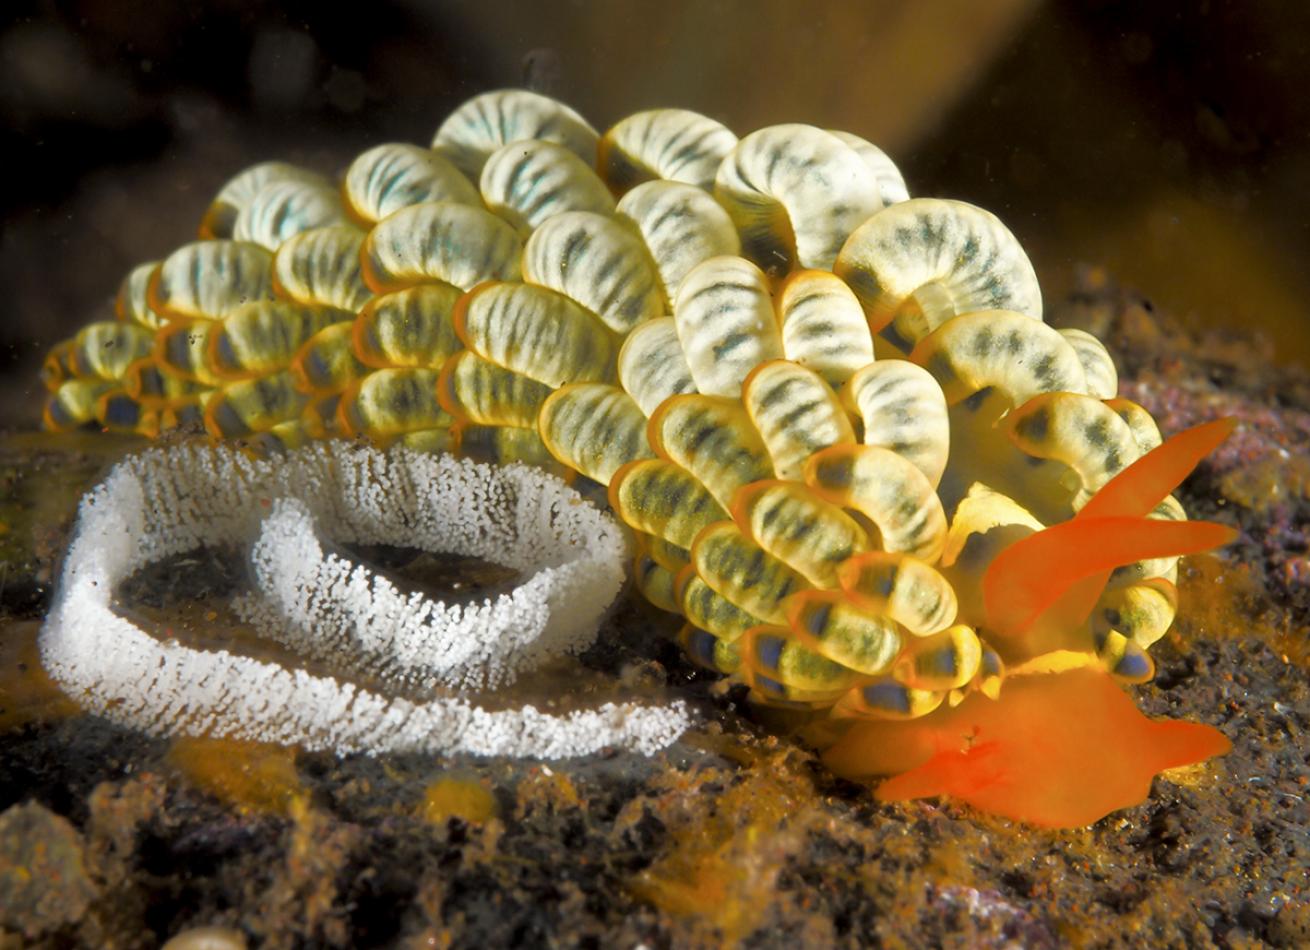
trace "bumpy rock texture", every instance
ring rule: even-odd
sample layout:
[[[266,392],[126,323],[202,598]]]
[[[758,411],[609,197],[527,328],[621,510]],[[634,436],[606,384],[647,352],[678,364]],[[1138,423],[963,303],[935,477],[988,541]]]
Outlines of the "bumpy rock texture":
[[[550,695],[554,676],[566,676],[585,702],[604,701],[618,681],[629,692],[673,687],[691,697],[704,720],[677,745],[650,760],[618,754],[545,766],[455,758],[345,758],[252,745],[147,739],[84,715],[48,686],[31,645],[79,492],[132,443],[99,437],[15,435],[0,447],[4,559],[0,623],[0,883],[22,882],[24,903],[0,917],[3,940],[150,947],[187,928],[207,924],[234,927],[265,946],[702,945],[1007,945],[1304,945],[1310,938],[1307,730],[1310,724],[1306,524],[1310,516],[1310,375],[1273,366],[1263,345],[1232,335],[1196,334],[1089,270],[1077,294],[1054,309],[1051,323],[1089,328],[1108,343],[1120,367],[1125,394],[1154,412],[1166,434],[1221,415],[1236,415],[1243,427],[1181,490],[1180,499],[1199,518],[1223,506],[1243,529],[1239,541],[1220,555],[1190,558],[1180,577],[1182,608],[1175,631],[1154,649],[1160,672],[1135,695],[1148,714],[1191,718],[1219,726],[1235,743],[1233,752],[1200,768],[1156,780],[1151,799],[1078,832],[1039,831],[948,803],[876,804],[863,786],[831,778],[797,740],[769,732],[777,723],[687,664],[661,618],[634,601],[618,612],[578,668],[548,670],[514,688],[526,696]],[[216,565],[198,565],[123,593],[198,636],[230,637],[205,619],[205,598],[226,583]],[[495,584],[480,568],[415,563],[401,569],[420,579]]]

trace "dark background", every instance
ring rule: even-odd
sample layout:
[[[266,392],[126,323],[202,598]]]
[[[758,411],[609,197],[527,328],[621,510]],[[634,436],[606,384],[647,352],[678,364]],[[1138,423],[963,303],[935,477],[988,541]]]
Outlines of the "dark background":
[[[34,425],[41,396],[34,374],[45,348],[83,323],[106,316],[119,280],[133,264],[160,257],[190,237],[210,197],[227,178],[253,161],[277,157],[336,172],[364,147],[387,139],[427,142],[444,115],[472,93],[508,85],[529,85],[572,103],[600,129],[637,108],[677,104],[711,114],[741,134],[763,125],[795,120],[850,130],[880,144],[898,161],[914,194],[962,197],[999,213],[1030,250],[1050,301],[1069,288],[1079,264],[1097,264],[1190,321],[1262,331],[1273,339],[1279,360],[1310,362],[1305,258],[1310,246],[1310,5],[1269,2],[1193,3],[872,0],[864,3],[725,2],[463,3],[388,0],[352,7],[306,2],[88,0],[25,2],[7,3],[0,35],[0,425]]]

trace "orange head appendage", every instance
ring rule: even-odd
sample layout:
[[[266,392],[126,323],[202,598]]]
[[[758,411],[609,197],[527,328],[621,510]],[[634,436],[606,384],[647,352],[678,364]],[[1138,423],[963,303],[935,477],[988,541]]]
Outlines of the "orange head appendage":
[[[823,757],[828,767],[845,776],[893,775],[876,792],[883,801],[950,795],[986,811],[1049,827],[1078,827],[1146,799],[1153,776],[1164,769],[1193,763],[1227,752],[1232,745],[1217,729],[1196,723],[1147,720],[1109,674],[1088,666],[1056,672],[1033,672],[1008,678],[995,701],[978,692],[916,721],[856,723]],[[1018,638],[1039,621],[1077,625],[1085,621],[1114,567],[1146,558],[1192,553],[1232,541],[1233,529],[1205,522],[1168,522],[1145,518],[1233,429],[1231,419],[1189,428],[1151,451],[1106,484],[1071,521],[1040,531],[1004,550],[984,577],[984,599],[993,634]]]
[[[997,701],[975,692],[958,705],[911,722],[860,722],[823,755],[826,766],[848,778],[898,772],[876,790],[881,800],[901,800],[949,794],[982,810],[1047,827],[1076,827],[1089,824],[1113,811],[1140,803],[1147,797],[1153,776],[1164,769],[1194,763],[1227,752],[1232,746],[1220,731],[1201,724],[1147,719],[1107,673],[1085,668],[1058,673],[1022,675],[1007,680]]]
[[[1144,455],[1105,484],[1073,519],[1035,533],[1003,550],[988,568],[982,586],[990,631],[1001,636],[1019,637],[1049,611],[1059,611],[1062,622],[1079,624],[1088,616],[1113,568],[1142,559],[1196,553],[1231,542],[1236,532],[1230,527],[1207,522],[1170,522],[1145,518],[1232,430],[1235,422],[1225,419],[1185,430]]]

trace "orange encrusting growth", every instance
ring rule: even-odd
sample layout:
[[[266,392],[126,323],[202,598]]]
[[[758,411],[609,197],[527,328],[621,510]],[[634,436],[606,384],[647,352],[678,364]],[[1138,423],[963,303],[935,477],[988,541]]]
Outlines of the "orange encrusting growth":
[[[1147,797],[1153,776],[1165,769],[1193,763],[1227,752],[1232,745],[1222,733],[1207,725],[1145,718],[1107,673],[1084,668],[1059,673],[1018,676],[1007,680],[996,702],[976,692],[954,708],[944,708],[925,719],[907,722],[861,722],[852,727],[823,757],[828,768],[850,778],[899,772],[876,789],[878,799],[894,801],[948,794],[986,811],[1045,827],[1075,827],[1090,824],[1112,811],[1137,804]]]

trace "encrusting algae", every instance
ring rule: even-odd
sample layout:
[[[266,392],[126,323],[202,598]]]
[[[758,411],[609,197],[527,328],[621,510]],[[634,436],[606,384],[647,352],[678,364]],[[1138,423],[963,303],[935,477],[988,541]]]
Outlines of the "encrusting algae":
[[[713,120],[676,108],[637,113],[600,135],[570,108],[533,93],[506,90],[473,98],[442,124],[431,148],[384,144],[356,158],[339,182],[281,163],[260,164],[231,179],[208,209],[197,241],[129,273],[118,296],[118,321],[92,324],[49,354],[47,427],[97,426],[148,434],[200,422],[214,439],[242,439],[254,451],[298,459],[312,440],[362,437],[380,445],[536,465],[574,480],[599,483],[635,541],[634,582],[654,606],[687,619],[679,637],[695,661],[747,683],[753,701],[807,713],[830,711],[825,762],[841,775],[894,775],[877,792],[886,799],[947,794],[1038,825],[1080,825],[1145,798],[1154,773],[1225,752],[1227,740],[1209,726],[1145,720],[1119,685],[1151,679],[1150,647],[1174,621],[1178,557],[1227,543],[1234,534],[1222,525],[1188,521],[1171,492],[1232,427],[1220,421],[1164,439],[1146,409],[1118,396],[1117,370],[1104,346],[1089,333],[1046,326],[1036,277],[1019,243],[993,214],[959,201],[910,197],[891,160],[859,137],[792,123],[738,137]]]

